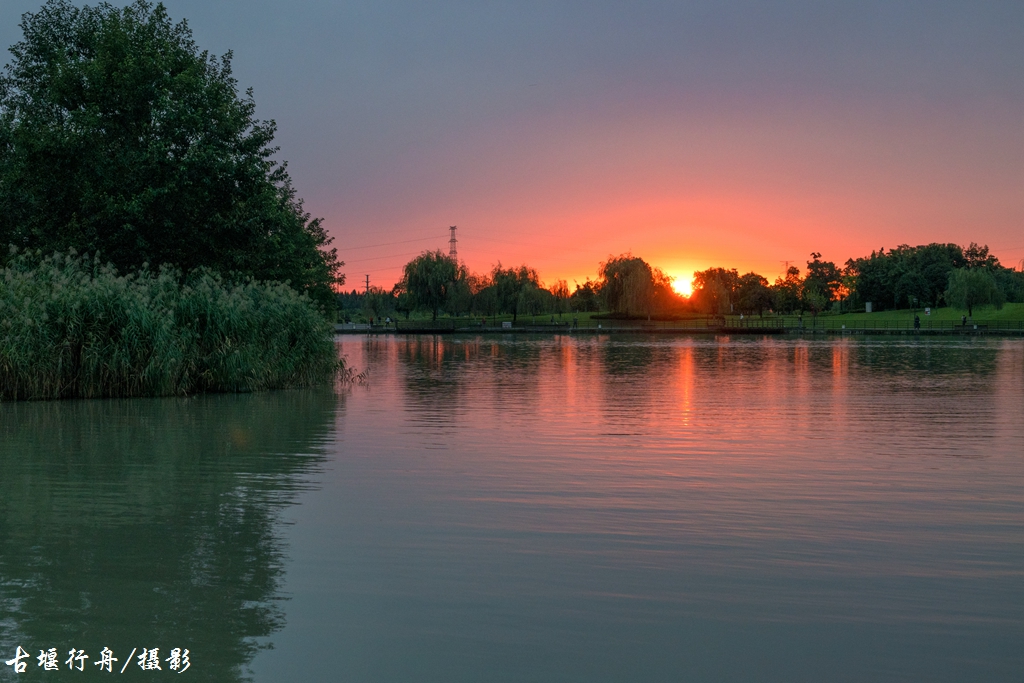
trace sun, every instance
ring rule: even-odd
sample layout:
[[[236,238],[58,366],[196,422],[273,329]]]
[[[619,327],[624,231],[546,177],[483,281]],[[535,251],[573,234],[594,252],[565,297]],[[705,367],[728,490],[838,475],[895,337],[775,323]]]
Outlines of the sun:
[[[672,289],[678,294],[684,297],[689,297],[692,293],[692,280],[684,276],[676,276],[672,278]]]

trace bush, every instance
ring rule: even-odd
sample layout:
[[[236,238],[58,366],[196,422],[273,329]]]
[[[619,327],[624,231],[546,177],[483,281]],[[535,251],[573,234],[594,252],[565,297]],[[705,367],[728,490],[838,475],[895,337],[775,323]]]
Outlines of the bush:
[[[57,254],[43,258],[14,254],[0,273],[0,400],[179,395],[206,392],[240,392],[311,385],[329,380],[343,369],[331,337],[331,327],[308,297],[283,284],[249,281],[239,284],[228,283],[210,270],[196,270],[186,278],[167,266],[155,272],[146,267],[122,276],[95,257]]]

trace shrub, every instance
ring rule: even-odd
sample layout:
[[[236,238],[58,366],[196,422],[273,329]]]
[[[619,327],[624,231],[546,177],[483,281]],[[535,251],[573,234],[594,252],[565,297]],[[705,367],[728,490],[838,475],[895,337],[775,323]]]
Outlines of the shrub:
[[[47,256],[13,255],[0,273],[0,400],[177,395],[207,392],[241,392],[310,385],[327,381],[344,369],[332,341],[330,325],[306,295],[301,295],[286,284],[252,281],[229,283],[211,271],[200,269],[186,276],[166,266],[155,272],[146,266],[123,275],[97,258],[72,253]]]

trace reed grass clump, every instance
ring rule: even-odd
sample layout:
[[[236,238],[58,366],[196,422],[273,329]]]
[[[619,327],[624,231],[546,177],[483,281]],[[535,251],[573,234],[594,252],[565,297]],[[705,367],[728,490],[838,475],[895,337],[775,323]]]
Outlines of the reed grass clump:
[[[283,283],[249,281],[231,284],[210,270],[198,270],[184,278],[172,268],[142,269],[123,275],[97,258],[73,253],[48,256],[13,254],[0,273],[0,400],[180,395],[207,392],[241,392],[311,385],[328,381],[345,370],[332,341],[330,325],[309,298]]]

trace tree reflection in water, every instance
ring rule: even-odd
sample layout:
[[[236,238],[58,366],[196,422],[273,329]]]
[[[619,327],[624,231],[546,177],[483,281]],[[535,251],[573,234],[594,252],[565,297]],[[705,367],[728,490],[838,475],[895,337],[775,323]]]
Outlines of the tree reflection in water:
[[[285,552],[279,531],[280,513],[310,481],[323,459],[323,445],[331,436],[342,401],[331,389],[183,399],[151,399],[0,404],[0,625],[0,655],[7,660],[20,644],[33,655],[22,681],[44,676],[34,659],[39,650],[56,646],[62,662],[71,646],[87,651],[90,669],[104,646],[111,648],[123,664],[133,649],[160,647],[162,660],[173,647],[190,648],[192,680],[228,681],[244,679],[246,667],[265,638],[283,626],[280,589]],[[0,679],[14,675],[10,667],[0,667]],[[143,675],[133,662],[126,672]]]

